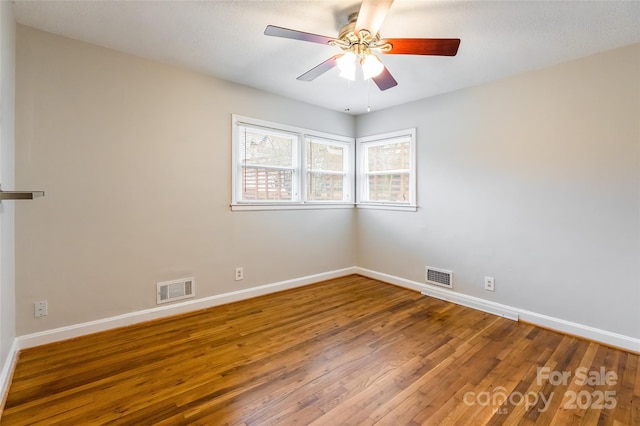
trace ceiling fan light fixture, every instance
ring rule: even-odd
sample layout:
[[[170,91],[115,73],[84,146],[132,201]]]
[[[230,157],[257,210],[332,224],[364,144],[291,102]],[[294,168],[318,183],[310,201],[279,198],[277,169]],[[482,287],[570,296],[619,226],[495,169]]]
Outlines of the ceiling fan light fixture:
[[[368,54],[361,59],[361,64],[363,71],[363,76],[365,80],[378,76],[383,70],[384,66],[380,60],[376,55],[372,54]]]
[[[337,67],[339,68],[340,72],[339,76],[348,80],[353,81],[355,80],[356,68],[356,55],[351,52],[347,52],[337,60]]]
[[[347,72],[353,69],[355,70],[355,66],[356,55],[351,52],[345,52],[341,57],[337,59],[337,66],[341,72]]]

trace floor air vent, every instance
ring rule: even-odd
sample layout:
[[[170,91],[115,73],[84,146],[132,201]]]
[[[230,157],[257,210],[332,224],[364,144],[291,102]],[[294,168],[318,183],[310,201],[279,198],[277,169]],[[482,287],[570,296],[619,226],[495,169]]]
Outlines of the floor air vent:
[[[194,278],[185,278],[183,279],[157,283],[157,304],[160,304],[188,298],[194,297],[194,285],[195,283]]]
[[[449,288],[453,288],[453,272],[451,271],[426,266],[426,283],[433,284]]]

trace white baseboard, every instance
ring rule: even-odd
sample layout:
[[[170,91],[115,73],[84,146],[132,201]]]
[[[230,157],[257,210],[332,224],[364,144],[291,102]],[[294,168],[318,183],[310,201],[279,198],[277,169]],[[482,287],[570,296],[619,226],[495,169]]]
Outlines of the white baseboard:
[[[17,337],[11,349],[11,355],[3,367],[0,386],[8,386],[9,376],[16,361],[16,355],[19,350],[115,328],[229,303],[344,276],[356,273],[361,275],[420,292],[425,295],[458,304],[513,320],[520,320],[549,329],[599,342],[633,352],[640,353],[640,339],[584,325],[459,293],[446,289],[359,267],[351,267],[341,269],[222,294],[199,299],[186,301],[74,325]]]
[[[640,353],[640,338],[635,338],[628,336],[565,320],[521,309],[518,309],[521,321],[537,325],[541,327],[559,331],[568,334],[603,343],[610,346],[634,352],[635,353]]]
[[[102,319],[44,331],[17,337],[18,349],[33,347],[107,330],[165,317],[189,312],[238,301],[331,279],[349,275],[356,273],[356,267],[350,267],[342,269],[264,285],[203,298],[190,300]]]
[[[517,321],[521,320],[545,328],[584,338],[622,349],[638,353],[640,352],[640,339],[549,316],[459,293],[446,289],[363,268],[355,267],[356,273],[368,277],[417,291],[426,295]]]
[[[17,362],[17,356],[19,351],[19,347],[18,340],[14,339],[6,359],[4,363],[0,372],[0,398],[3,398],[0,402],[0,410],[4,408],[5,399],[7,396],[13,374],[14,369]]]
[[[451,290],[409,280],[395,276],[357,267],[356,269],[358,274],[396,285],[414,290],[429,296],[461,305],[516,321],[518,320],[518,314],[514,309],[507,306],[475,297],[457,293]]]

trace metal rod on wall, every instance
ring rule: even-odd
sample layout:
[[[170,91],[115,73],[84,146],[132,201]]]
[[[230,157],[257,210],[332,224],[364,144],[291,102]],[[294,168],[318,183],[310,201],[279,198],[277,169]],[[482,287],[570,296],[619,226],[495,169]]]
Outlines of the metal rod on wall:
[[[4,191],[0,189],[0,200],[29,200],[40,197],[44,197],[44,191]]]

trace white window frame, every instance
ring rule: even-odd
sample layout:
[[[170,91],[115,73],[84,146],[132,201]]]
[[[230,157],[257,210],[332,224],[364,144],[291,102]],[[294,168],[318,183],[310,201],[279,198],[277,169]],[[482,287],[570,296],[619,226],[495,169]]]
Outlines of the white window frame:
[[[299,183],[300,179],[298,175],[300,171],[300,158],[301,146],[300,137],[297,133],[271,127],[255,125],[252,123],[239,123],[234,127],[237,133],[234,138],[235,143],[234,147],[235,151],[238,155],[238,166],[236,170],[236,176],[238,184],[234,191],[238,200],[241,200],[242,188],[241,184],[242,180],[241,176],[243,168],[248,168],[265,169],[279,171],[291,171],[291,200],[256,200],[238,201],[242,203],[256,203],[261,204],[265,203],[282,204],[298,203],[301,199],[301,189]],[[242,156],[240,147],[241,127],[255,130],[271,136],[285,136],[291,138],[293,143],[292,150],[291,166],[251,165],[243,165],[240,163]]]
[[[274,210],[309,209],[354,208],[354,180],[355,174],[354,167],[355,139],[347,137],[267,121],[239,115],[232,114],[232,194],[231,207],[232,211],[247,210]],[[242,200],[242,165],[241,161],[242,157],[240,139],[241,135],[240,128],[245,126],[280,133],[289,133],[296,137],[297,145],[294,149],[293,165],[295,168],[292,175],[293,200]],[[345,171],[344,196],[343,201],[322,200],[314,201],[307,200],[307,167],[306,148],[308,139],[317,140],[345,148],[345,158],[344,163]]]
[[[417,211],[416,188],[417,177],[416,158],[416,128],[411,128],[402,130],[358,138],[356,138],[356,156],[357,160],[356,173],[356,181],[357,193],[356,206],[359,208],[366,208],[392,210]],[[368,179],[367,160],[366,151],[368,147],[396,143],[397,139],[409,136],[410,155],[409,164],[409,200],[405,202],[389,202],[372,201],[368,200]]]

